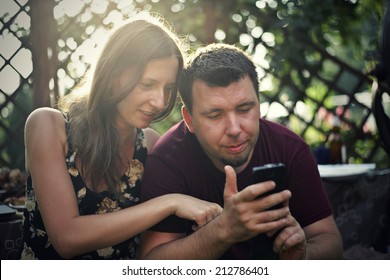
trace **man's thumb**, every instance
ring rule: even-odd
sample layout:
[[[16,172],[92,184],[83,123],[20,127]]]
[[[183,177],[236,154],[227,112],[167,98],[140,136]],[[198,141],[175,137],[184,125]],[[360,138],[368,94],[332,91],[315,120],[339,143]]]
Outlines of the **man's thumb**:
[[[234,195],[237,193],[238,193],[237,187],[236,174],[234,170],[231,166],[228,165],[224,167],[226,178],[224,192],[224,200],[225,200]]]

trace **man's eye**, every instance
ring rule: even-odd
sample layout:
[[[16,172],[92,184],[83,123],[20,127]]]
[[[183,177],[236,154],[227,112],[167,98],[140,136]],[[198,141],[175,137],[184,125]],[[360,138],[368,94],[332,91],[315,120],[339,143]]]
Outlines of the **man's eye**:
[[[246,107],[242,107],[237,110],[240,112],[247,112],[251,110],[252,106],[244,106]]]
[[[220,114],[211,114],[206,116],[208,117],[206,118],[212,119],[216,119],[220,117]]]

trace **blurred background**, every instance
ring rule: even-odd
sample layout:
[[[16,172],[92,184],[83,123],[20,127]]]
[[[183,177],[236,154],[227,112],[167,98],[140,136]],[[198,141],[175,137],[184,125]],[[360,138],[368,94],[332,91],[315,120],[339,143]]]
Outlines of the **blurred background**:
[[[0,0],[0,204],[6,204],[18,211],[12,220],[0,223],[0,248],[0,259],[14,259],[21,243],[21,215],[25,207],[24,186],[26,175],[24,169],[24,124],[29,113],[36,108],[46,106],[55,108],[59,99],[68,94],[88,90],[88,80],[100,51],[112,28],[118,26],[137,11],[144,10],[163,15],[181,37],[186,38],[189,53],[202,45],[214,42],[235,44],[253,57],[259,72],[261,111],[262,117],[284,124],[306,140],[317,159],[321,176],[333,209],[335,219],[343,239],[345,259],[390,259],[390,89],[390,0],[149,0]],[[176,107],[167,119],[152,125],[161,134],[181,119],[179,99]],[[375,167],[374,171],[357,172],[366,166]],[[332,171],[334,175],[324,173],[324,168]],[[348,163],[352,165],[332,165],[335,163]]]
[[[110,29],[118,25],[140,9],[162,14],[171,24],[178,34],[186,38],[192,50],[202,45],[213,42],[222,42],[236,45],[252,55],[258,67],[260,82],[261,113],[263,117],[282,123],[304,138],[315,152],[320,147],[327,147],[332,128],[337,122],[345,148],[345,163],[375,163],[378,168],[390,168],[390,162],[373,113],[372,104],[374,93],[373,85],[377,85],[381,92],[385,92],[380,98],[385,113],[390,114],[390,100],[387,88],[372,74],[381,60],[381,34],[386,0],[228,0],[52,0],[0,0],[0,167],[24,170],[24,124],[27,116],[35,108],[45,106],[55,107],[59,98],[76,90],[88,90],[86,80]],[[176,109],[166,120],[152,124],[162,134],[181,118],[179,101]]]

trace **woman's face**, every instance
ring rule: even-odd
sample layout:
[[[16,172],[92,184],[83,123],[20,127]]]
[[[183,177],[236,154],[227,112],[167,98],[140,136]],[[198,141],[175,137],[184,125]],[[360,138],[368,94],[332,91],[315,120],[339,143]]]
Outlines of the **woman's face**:
[[[174,56],[153,60],[147,64],[140,80],[136,86],[117,106],[118,114],[117,124],[119,129],[125,129],[129,127],[145,128],[148,127],[157,114],[165,108],[172,90],[174,88],[179,65],[178,59]],[[119,87],[123,87],[127,82],[128,75],[125,73],[119,80]]]

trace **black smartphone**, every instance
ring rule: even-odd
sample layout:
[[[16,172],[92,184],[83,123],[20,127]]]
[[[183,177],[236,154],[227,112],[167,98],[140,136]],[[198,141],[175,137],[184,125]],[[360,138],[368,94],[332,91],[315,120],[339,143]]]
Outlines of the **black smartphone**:
[[[252,184],[261,182],[270,181],[274,181],[276,185],[274,189],[258,197],[263,197],[273,193],[276,193],[286,189],[286,168],[284,164],[280,163],[273,163],[271,164],[267,164],[262,166],[254,167],[252,174]],[[278,259],[278,254],[273,251],[273,244],[276,237],[279,234],[277,233],[270,237],[265,234],[260,234],[255,237],[252,241],[252,259],[268,259],[266,260]],[[269,208],[269,210],[277,209],[283,206],[279,204]]]
[[[261,197],[282,191],[286,189],[286,166],[282,163],[272,163],[261,166],[255,167],[254,166],[252,174],[252,184],[257,183],[268,181],[274,181],[276,185],[274,189],[260,196]],[[280,207],[280,205],[277,205],[269,209],[275,209]]]

